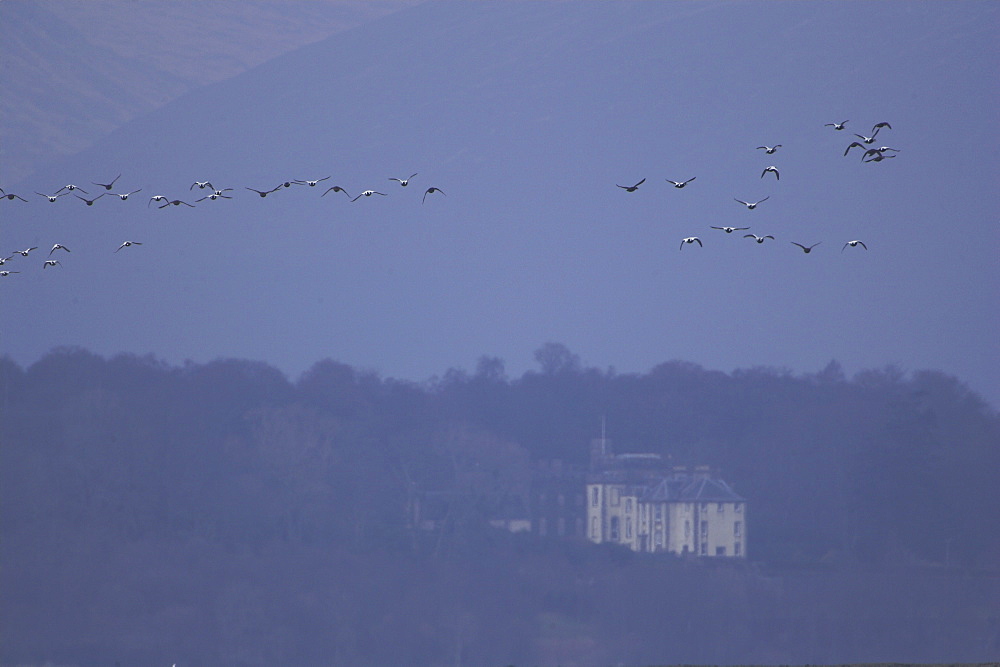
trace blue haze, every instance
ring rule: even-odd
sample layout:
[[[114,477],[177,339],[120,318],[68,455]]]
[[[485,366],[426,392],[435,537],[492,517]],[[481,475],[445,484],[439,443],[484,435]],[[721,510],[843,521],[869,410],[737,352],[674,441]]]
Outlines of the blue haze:
[[[249,72],[195,92],[128,124],[90,149],[5,187],[30,201],[0,201],[3,252],[39,245],[29,260],[17,256],[4,267],[22,272],[0,281],[4,312],[0,351],[28,364],[56,345],[80,345],[101,354],[151,353],[172,362],[236,356],[266,361],[295,376],[324,356],[400,378],[425,379],[454,366],[471,368],[482,354],[503,357],[511,374],[533,367],[532,351],[546,341],[561,341],[588,365],[635,372],[677,358],[724,371],[763,364],[814,373],[836,358],[850,372],[895,363],[905,370],[933,368],[956,375],[995,406],[1000,405],[997,305],[1000,301],[997,95],[999,6],[993,3],[671,2],[466,3],[430,1],[272,60]],[[143,190],[127,202],[105,197],[89,208],[70,196],[51,204],[30,193],[109,179],[121,172],[121,188]],[[154,193],[193,201],[192,181],[235,188],[233,201],[202,202],[196,209],[146,207]],[[867,165],[846,145],[881,121],[892,123],[875,142],[901,149],[896,158]],[[261,199],[243,188],[332,175],[317,188],[295,187]],[[777,240],[760,245],[709,226],[748,226]],[[72,248],[56,268],[41,270],[42,257],[55,242]],[[335,183],[354,195],[369,187],[389,194],[350,202],[341,193],[319,194]],[[751,212],[732,200],[771,198]],[[789,242],[823,243],[806,256]],[[681,238],[694,234],[705,244],[678,249]],[[759,175],[770,163],[780,168],[781,181]],[[419,173],[405,189],[387,179]],[[848,131],[836,132],[823,124],[846,119]],[[648,179],[634,194],[615,187]],[[698,178],[682,190],[664,181]],[[782,143],[770,157],[755,146]],[[143,243],[114,254],[125,239]],[[853,238],[869,246],[840,251]],[[420,199],[430,185],[446,192]]]

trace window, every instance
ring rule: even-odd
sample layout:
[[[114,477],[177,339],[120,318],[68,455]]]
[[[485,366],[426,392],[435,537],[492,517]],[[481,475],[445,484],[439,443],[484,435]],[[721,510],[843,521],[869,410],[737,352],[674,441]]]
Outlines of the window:
[[[625,512],[629,514],[632,512],[632,500],[631,498],[627,498],[625,504]]]
[[[725,504],[721,502],[717,504],[717,512],[719,513],[723,513],[724,511]]]
[[[707,543],[703,541],[700,545],[699,555],[707,555]]]
[[[592,496],[591,503],[592,501],[592,506],[597,507],[599,504],[599,488],[595,486],[592,489]]]
[[[654,535],[654,542],[656,547],[662,547],[663,541],[663,537],[662,532],[656,531]]]
[[[613,487],[610,489],[611,497],[610,501],[611,506],[619,506],[620,502],[620,491],[617,487]]]
[[[700,522],[700,531],[702,539],[706,539],[708,532],[708,522],[704,520]]]
[[[619,538],[619,531],[620,521],[618,517],[612,517],[610,524],[610,536],[611,540],[617,541]]]
[[[595,540],[599,539],[599,533],[598,526],[599,526],[597,517],[593,517],[591,520],[591,538]]]
[[[628,541],[632,539],[632,517],[626,517],[625,522],[625,537]]]
[[[663,509],[662,504],[655,504],[655,520],[662,520],[663,514]]]
[[[737,556],[741,556],[741,543],[737,541],[737,542],[734,543],[734,555]]]
[[[740,521],[736,521],[733,525],[734,537],[741,537],[742,526]]]
[[[725,546],[717,546],[716,548],[715,555],[718,556],[725,556],[726,554],[726,550]]]
[[[691,534],[691,524],[690,520],[685,520],[684,529],[684,536],[685,538],[689,538]]]

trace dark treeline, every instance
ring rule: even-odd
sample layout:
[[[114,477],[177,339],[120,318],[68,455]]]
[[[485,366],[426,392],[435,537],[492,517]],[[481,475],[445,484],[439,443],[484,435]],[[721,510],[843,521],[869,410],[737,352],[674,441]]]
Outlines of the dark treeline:
[[[539,369],[510,379],[501,360],[483,356],[474,372],[453,370],[424,384],[388,379],[329,360],[319,362],[294,382],[267,364],[234,359],[172,367],[151,357],[122,355],[106,359],[79,349],[57,349],[27,368],[0,358],[0,530],[2,664],[161,664],[434,665],[982,661],[1000,658],[1000,416],[955,378],[933,371],[904,373],[893,367],[846,377],[836,362],[810,376],[763,368],[724,373],[672,361],[637,375],[586,367],[563,345],[548,342],[535,353]],[[603,417],[617,451],[654,451],[679,464],[710,464],[748,500],[748,563],[643,556],[607,546],[509,533],[489,526],[490,513],[504,498],[524,494],[537,461],[555,459],[584,466]],[[421,531],[409,520],[415,499],[425,492],[450,492],[467,500],[441,531]]]

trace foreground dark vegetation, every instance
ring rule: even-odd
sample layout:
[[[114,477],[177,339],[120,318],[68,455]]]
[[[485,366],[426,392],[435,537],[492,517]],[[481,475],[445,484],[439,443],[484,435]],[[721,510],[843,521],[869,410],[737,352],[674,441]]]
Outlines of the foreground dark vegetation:
[[[2,442],[0,453],[0,627],[3,664],[55,664],[540,665],[921,662],[976,662],[1000,658],[1000,521],[1000,417],[953,377],[934,372],[867,371],[846,379],[835,362],[818,374],[799,376],[769,368],[723,373],[680,362],[665,363],[641,375],[586,368],[564,346],[548,343],[537,351],[539,370],[509,379],[499,359],[483,358],[474,373],[455,371],[421,384],[387,379],[331,361],[321,361],[294,382],[267,365],[238,359],[172,367],[147,356],[100,357],[79,349],[58,349],[26,368],[0,358]],[[714,465],[749,501],[749,562],[690,561],[577,542],[511,534],[489,527],[488,516],[506,498],[524,494],[536,461],[556,459],[583,465],[603,415],[618,451],[655,451],[678,463]],[[453,491],[467,499],[443,531],[416,531],[408,519],[414,498],[424,491]]]

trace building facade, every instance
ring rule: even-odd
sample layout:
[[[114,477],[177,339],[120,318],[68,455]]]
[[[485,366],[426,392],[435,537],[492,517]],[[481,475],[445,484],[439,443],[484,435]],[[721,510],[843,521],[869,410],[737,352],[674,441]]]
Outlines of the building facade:
[[[656,454],[611,454],[609,442],[602,439],[591,446],[591,469],[586,483],[587,539],[596,543],[613,542],[641,552],[669,552],[681,555],[745,558],[747,553],[747,502],[707,466],[687,467],[669,466]]]

